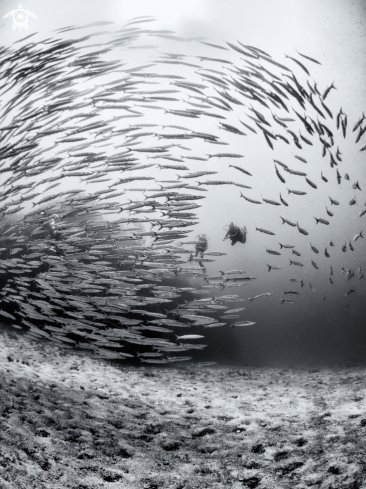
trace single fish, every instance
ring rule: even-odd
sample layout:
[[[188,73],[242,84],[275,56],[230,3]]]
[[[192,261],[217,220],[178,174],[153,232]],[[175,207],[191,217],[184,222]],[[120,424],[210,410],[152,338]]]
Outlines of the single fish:
[[[252,174],[240,167],[233,165],[229,165],[229,167],[232,167],[240,171],[245,174],[250,175],[248,176],[252,176]]]
[[[286,169],[287,167],[288,169],[288,166],[282,162],[278,160],[276,160],[274,159],[273,161],[278,164],[282,166],[282,167]]]
[[[238,309],[233,309],[225,311],[224,314],[224,315],[229,314],[234,314],[242,311],[246,309],[244,308],[236,308]],[[224,316],[222,317],[227,317],[225,316]]]
[[[246,197],[240,192],[240,197],[241,197],[248,201],[249,202],[257,204],[262,204],[262,202],[251,199]]]
[[[305,178],[306,182],[312,187],[316,189],[317,189],[317,187],[312,181],[307,178]]]
[[[223,275],[243,274],[247,273],[246,271],[240,270],[230,270],[225,272],[221,271],[219,272]]]
[[[241,322],[237,322],[233,323],[230,327],[232,328],[237,327],[242,327],[251,326],[256,324],[256,322],[250,321],[243,321]]]
[[[355,132],[359,127],[362,123],[365,118],[364,112],[359,120],[358,120],[353,129],[352,132]]]
[[[281,223],[283,224],[285,223],[293,227],[296,227],[297,226],[296,223],[292,223],[292,222],[280,216],[283,222]],[[366,213],[366,210],[365,211]]]
[[[357,241],[360,237],[363,238],[364,238],[362,234],[362,231],[359,231],[361,232],[357,234],[353,237],[353,241]]]
[[[264,294],[260,294],[255,296],[251,298],[248,298],[249,303],[250,302],[258,298],[268,296],[273,295],[273,293],[262,293]]]
[[[6,312],[7,311],[0,310],[0,315],[4,316],[4,317],[12,319],[16,321],[16,318],[12,315],[11,314]]]
[[[295,247],[295,245],[286,245],[279,243],[280,247],[280,249],[284,248],[287,249],[291,249]]]
[[[290,303],[294,304],[298,302],[299,301],[297,301],[286,299],[281,298],[281,304],[286,303]]]
[[[285,57],[290,59],[297,63],[305,72],[309,77],[310,75],[310,74],[308,70],[301,62],[290,56],[285,55]]]
[[[262,228],[257,228],[256,226],[256,230],[269,235],[274,235],[276,234],[272,232]]]
[[[317,64],[321,65],[322,64],[318,61],[310,57],[300,53],[300,52],[297,51],[299,55]]]
[[[355,290],[353,286],[350,290],[345,293],[345,297],[346,296],[352,293],[355,293]]]
[[[332,205],[339,205],[339,202],[329,197],[331,204]]]
[[[297,227],[300,233],[306,235],[310,234],[304,229],[299,226],[297,222]]]
[[[296,261],[292,261],[290,258],[289,262],[290,260],[290,265],[294,265],[302,267],[303,266],[305,266],[301,263]]]
[[[306,195],[307,193],[302,191],[294,190],[287,189],[289,194],[291,193],[297,195]]]
[[[315,221],[316,219],[316,224],[320,223],[319,222],[326,225],[329,225],[329,221],[325,220],[326,219],[318,218],[314,217]]]
[[[279,196],[280,194],[280,200],[283,205],[288,206],[288,204],[282,197],[280,192]]]
[[[280,255],[282,254],[278,252],[273,250],[269,249],[266,248],[266,252],[270,254],[276,255]]]
[[[281,204],[273,200],[266,199],[262,197],[262,200],[267,203],[270,204],[274,205],[278,206],[276,205],[281,205]]]
[[[332,82],[332,83],[324,92],[322,96],[322,100],[324,101],[328,95],[331,89],[336,89],[335,84],[334,86],[334,82]]]
[[[205,337],[201,335],[197,335],[194,334],[190,335],[186,335],[180,336],[176,335],[176,339],[179,340],[185,340],[198,339],[203,338]]]
[[[268,270],[268,272],[272,270],[281,270],[281,267],[272,266],[267,264]]]

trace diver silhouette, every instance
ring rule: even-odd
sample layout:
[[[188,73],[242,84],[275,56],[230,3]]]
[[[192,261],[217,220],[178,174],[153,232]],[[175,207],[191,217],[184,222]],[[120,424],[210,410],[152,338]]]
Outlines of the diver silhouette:
[[[199,254],[200,255],[202,259],[203,256],[203,253],[207,250],[208,246],[208,239],[205,234],[201,234],[199,235],[198,236],[198,242],[195,247],[195,254],[196,258]]]
[[[246,242],[247,230],[245,226],[243,227],[245,228],[240,228],[232,223],[231,221],[229,228],[223,240],[229,239],[231,240],[231,244],[232,246],[236,244],[236,242],[240,242],[244,244]]]

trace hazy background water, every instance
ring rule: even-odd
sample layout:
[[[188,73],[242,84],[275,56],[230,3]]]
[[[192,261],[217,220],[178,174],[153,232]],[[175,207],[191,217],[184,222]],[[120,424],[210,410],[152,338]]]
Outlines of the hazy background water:
[[[366,186],[365,153],[360,153],[354,142],[356,133],[351,133],[352,128],[366,107],[365,77],[366,73],[366,6],[363,2],[323,1],[263,1],[259,2],[233,1],[181,1],[134,2],[106,1],[50,2],[33,0],[23,4],[23,8],[35,13],[39,19],[29,18],[29,32],[11,31],[11,18],[4,19],[0,32],[1,44],[8,45],[34,32],[40,32],[36,39],[52,37],[55,29],[71,25],[83,25],[103,20],[115,22],[113,30],[124,25],[131,18],[144,15],[156,16],[155,28],[175,30],[182,36],[205,36],[212,42],[238,40],[266,51],[278,62],[285,62],[284,54],[300,59],[295,50],[321,61],[322,65],[305,63],[322,94],[333,80],[338,90],[332,90],[325,102],[335,116],[341,106],[349,119],[347,139],[343,139],[339,130],[335,138],[335,145],[341,148],[343,162],[338,166],[342,177],[347,171],[351,181],[337,184],[334,171],[329,168],[329,157],[322,158],[320,143],[294,151],[294,145],[275,144],[275,152],[271,150],[260,133],[243,137],[227,133],[223,135],[230,146],[210,146],[195,142],[192,150],[204,153],[233,152],[243,154],[244,158],[239,160],[214,158],[206,162],[189,162],[193,171],[206,169],[218,171],[220,179],[237,181],[252,186],[252,190],[242,190],[244,195],[259,200],[263,197],[278,201],[279,191],[290,207],[251,204],[240,198],[239,188],[230,186],[209,187],[198,213],[199,221],[189,239],[202,232],[209,236],[209,251],[222,251],[228,254],[207,265],[207,274],[216,275],[221,270],[242,269],[258,279],[241,288],[226,288],[222,293],[217,290],[208,295],[236,294],[246,299],[265,292],[273,292],[272,296],[245,303],[244,319],[256,321],[256,325],[249,328],[227,328],[204,330],[209,346],[200,359],[220,360],[226,363],[270,364],[335,363],[347,361],[365,361],[366,334],[365,319],[365,282],[354,279],[348,283],[340,265],[356,270],[360,266],[366,267],[364,239],[354,243],[355,251],[342,252],[341,246],[364,227],[365,217],[357,217],[366,200],[364,190]],[[319,186],[317,190],[311,188],[302,178],[284,173],[286,186],[280,183],[274,172],[273,157],[284,162],[294,169],[307,172],[309,178]],[[248,228],[247,244],[231,247],[229,241],[223,242],[224,227],[231,221]],[[188,127],[222,136],[216,121],[193,120]],[[279,250],[278,242],[295,245],[302,257],[297,258],[287,249],[278,257],[266,254],[266,247]],[[196,48],[160,40],[158,49],[173,52],[190,49],[194,55]],[[284,290],[296,290],[301,293],[296,304],[281,304]],[[309,233],[307,237],[300,234],[296,228],[281,224],[280,215],[294,222],[298,221]],[[162,125],[170,122],[157,111],[146,116],[146,122],[161,120]],[[1,1],[2,15],[18,6],[16,1]],[[228,165],[238,163],[254,175],[247,178]],[[145,54],[135,51],[131,54],[116,50],[115,55],[141,57],[141,65],[146,61]],[[306,191],[306,196],[287,195],[286,187]],[[331,226],[316,225],[314,216],[331,220]],[[277,236],[269,236],[256,231],[256,226],[274,231]],[[307,265],[302,268],[289,266],[289,257]],[[306,79],[294,63],[292,68],[301,83]],[[304,279],[305,287],[289,282],[290,277]],[[280,271],[267,272],[267,263],[282,267]],[[340,201],[340,207],[330,206],[328,195]],[[246,120],[240,106],[233,119]],[[330,263],[334,269],[333,286],[328,281]],[[307,159],[308,165],[296,160],[291,151]],[[165,171],[166,179],[175,179],[177,171]],[[362,191],[352,190],[351,186],[358,179]],[[335,213],[334,218],[327,218],[325,205]],[[320,254],[314,255],[308,242],[319,248]],[[187,77],[193,76],[194,70],[188,68],[182,71]],[[344,296],[353,284],[357,290],[355,294]],[[329,181],[328,185],[319,178],[321,169]],[[353,196],[357,197],[358,207],[348,205]],[[324,249],[327,244],[331,259],[324,258]],[[199,54],[212,55],[203,45]],[[303,110],[292,101],[292,106],[303,116]],[[335,121],[325,122],[335,133]],[[318,263],[319,271],[310,266],[312,259]],[[73,30],[63,36],[82,35]],[[187,126],[186,119],[172,122]],[[156,168],[143,173],[154,175]],[[103,45],[103,37],[94,41]],[[311,292],[309,281],[317,291]],[[331,239],[336,247],[328,247]],[[94,191],[99,188],[95,185],[89,189]],[[199,285],[194,278],[191,283]]]

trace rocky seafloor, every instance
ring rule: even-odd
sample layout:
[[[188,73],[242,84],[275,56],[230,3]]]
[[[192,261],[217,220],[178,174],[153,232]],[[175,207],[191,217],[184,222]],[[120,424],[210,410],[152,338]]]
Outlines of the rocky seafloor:
[[[61,349],[48,343],[35,342],[23,336],[2,329],[0,338],[0,489],[100,489],[167,488],[171,489],[218,488],[299,489],[310,487],[325,489],[366,489],[366,422],[365,367],[351,365],[329,368],[264,368],[250,367],[236,368],[224,366],[202,367],[184,362],[167,367],[131,367],[121,364],[102,362]]]

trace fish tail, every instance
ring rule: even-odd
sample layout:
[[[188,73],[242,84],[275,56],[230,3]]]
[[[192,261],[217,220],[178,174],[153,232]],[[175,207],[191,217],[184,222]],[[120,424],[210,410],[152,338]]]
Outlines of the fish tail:
[[[362,230],[359,234],[360,234],[360,237],[364,238],[362,234]]]
[[[280,245],[280,249],[284,248],[282,247],[284,246],[280,243],[279,243]]]
[[[267,264],[268,269],[268,273],[270,271],[272,267],[271,266]]]
[[[222,271],[218,271],[223,275],[226,274]]]
[[[283,304],[285,300],[282,298],[281,299],[281,304]]]
[[[291,192],[288,188],[287,191],[288,189],[288,194],[292,193]]]
[[[240,192],[240,196],[244,198],[244,197],[241,191]]]
[[[289,259],[290,263],[291,266],[293,263],[291,259]]]

